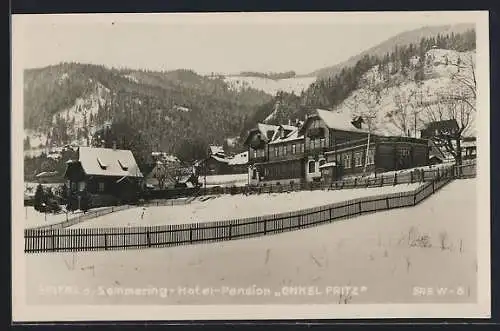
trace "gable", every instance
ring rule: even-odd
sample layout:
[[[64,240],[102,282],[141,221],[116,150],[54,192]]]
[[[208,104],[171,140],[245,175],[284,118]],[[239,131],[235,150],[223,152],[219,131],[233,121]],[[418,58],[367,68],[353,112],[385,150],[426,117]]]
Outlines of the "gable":
[[[84,172],[88,175],[94,175],[124,177],[144,177],[140,170],[132,153],[130,150],[119,150],[103,148],[81,147],[79,149],[79,161]]]

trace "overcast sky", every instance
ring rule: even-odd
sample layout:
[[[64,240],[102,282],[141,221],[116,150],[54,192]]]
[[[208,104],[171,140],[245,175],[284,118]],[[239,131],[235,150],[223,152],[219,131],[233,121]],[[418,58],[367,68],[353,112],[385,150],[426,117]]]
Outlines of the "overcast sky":
[[[14,17],[13,24],[14,47],[22,47],[24,68],[41,67],[65,61],[100,64],[117,67],[144,68],[155,70],[192,69],[200,73],[234,73],[245,71],[275,72],[293,70],[300,74],[310,72],[322,67],[336,64],[401,32],[429,25],[468,22],[463,16],[429,15],[406,16],[398,12],[390,15],[379,13],[368,17],[337,14],[267,15],[231,14],[179,15],[43,15]]]

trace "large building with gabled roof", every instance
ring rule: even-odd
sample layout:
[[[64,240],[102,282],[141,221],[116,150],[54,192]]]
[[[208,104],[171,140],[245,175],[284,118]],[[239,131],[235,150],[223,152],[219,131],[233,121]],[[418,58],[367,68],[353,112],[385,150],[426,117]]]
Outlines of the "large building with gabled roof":
[[[92,201],[91,205],[94,207],[110,200],[123,201],[133,199],[141,188],[143,183],[143,176],[133,154],[130,150],[124,150],[108,148],[79,147],[77,159],[68,161],[64,176],[67,181],[67,186],[70,194],[75,200],[84,195],[89,195]]]

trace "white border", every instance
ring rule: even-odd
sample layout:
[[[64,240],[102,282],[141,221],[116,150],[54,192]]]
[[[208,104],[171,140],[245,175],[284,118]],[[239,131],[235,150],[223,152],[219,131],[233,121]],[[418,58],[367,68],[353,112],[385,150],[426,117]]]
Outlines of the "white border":
[[[489,39],[488,12],[484,11],[468,12],[432,12],[296,13],[166,14],[137,14],[37,15],[37,22],[55,20],[69,24],[90,24],[116,22],[191,24],[289,24],[297,23],[309,24],[362,24],[419,22],[431,25],[441,25],[448,20],[476,22],[477,44],[478,115],[476,121],[478,136],[478,189],[478,241],[478,304],[378,304],[322,305],[194,306],[87,306],[80,305],[64,306],[30,306],[25,303],[25,278],[23,229],[22,222],[15,222],[15,215],[22,215],[23,179],[23,99],[23,60],[22,45],[23,27],[30,22],[30,15],[13,15],[12,20],[12,149],[12,202],[13,220],[12,224],[13,260],[12,302],[13,322],[41,321],[132,320],[190,320],[287,319],[428,318],[489,318],[491,313],[490,291],[490,209],[489,126]]]

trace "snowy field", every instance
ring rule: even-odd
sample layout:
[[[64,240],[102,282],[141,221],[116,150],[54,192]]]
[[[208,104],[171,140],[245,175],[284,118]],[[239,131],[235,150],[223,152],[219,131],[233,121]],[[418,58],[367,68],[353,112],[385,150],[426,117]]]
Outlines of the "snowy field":
[[[65,221],[67,216],[71,219],[77,215],[70,213],[66,216],[66,213],[53,214],[51,213],[42,213],[37,211],[31,206],[24,206],[24,214],[21,216],[24,220],[25,228],[29,228],[41,226],[46,225],[50,225],[58,223]],[[18,222],[18,219],[14,219],[13,222]],[[20,215],[16,217],[20,217]]]
[[[299,77],[275,80],[266,78],[258,77],[234,76],[225,76],[225,81],[232,89],[239,90],[246,88],[252,88],[263,91],[274,96],[277,92],[281,91],[298,95],[309,87],[312,83],[316,81],[316,77]]]
[[[476,180],[459,180],[451,183],[418,206],[377,213],[304,230],[257,238],[209,244],[128,251],[33,254],[26,254],[27,294],[28,304],[231,304],[300,303],[400,303],[447,302],[451,303],[472,302],[476,300],[477,261],[476,256]],[[421,296],[415,295],[414,287],[444,288],[447,294]],[[122,295],[126,289],[149,289],[153,292],[138,292],[134,295]],[[55,286],[68,286],[68,294],[54,295]],[[357,286],[344,296],[340,297],[340,286]],[[266,295],[257,295],[257,289],[263,290]],[[239,288],[250,288],[246,295]],[[87,288],[89,295],[78,295]],[[313,295],[309,295],[309,286],[313,286]],[[305,293],[299,286],[308,287]]]
[[[220,186],[244,186],[248,184],[248,173],[240,174],[218,175],[212,175],[206,176],[206,181],[207,187]],[[199,176],[198,181],[203,184],[205,183],[205,176]]]
[[[139,208],[129,209],[86,221],[73,226],[72,228],[111,227],[127,227],[151,225],[192,223],[234,219],[286,212],[320,206],[361,197],[414,190],[420,184],[402,184],[404,185],[389,186],[381,188],[338,190],[326,191],[302,191],[298,192],[254,195],[247,196],[237,195],[222,195],[206,201],[195,200],[190,205]]]
[[[31,206],[25,206],[23,215],[19,215],[17,219],[14,219],[14,222],[18,222],[21,216],[24,220],[24,228],[30,228],[49,225],[60,223],[65,221],[68,219],[72,219],[84,214],[80,211],[68,212],[67,215],[64,210],[64,206],[62,206],[62,212],[57,214],[49,213],[42,213],[37,211]],[[110,207],[102,207],[98,208],[94,208],[88,212],[93,212],[109,208]]]

